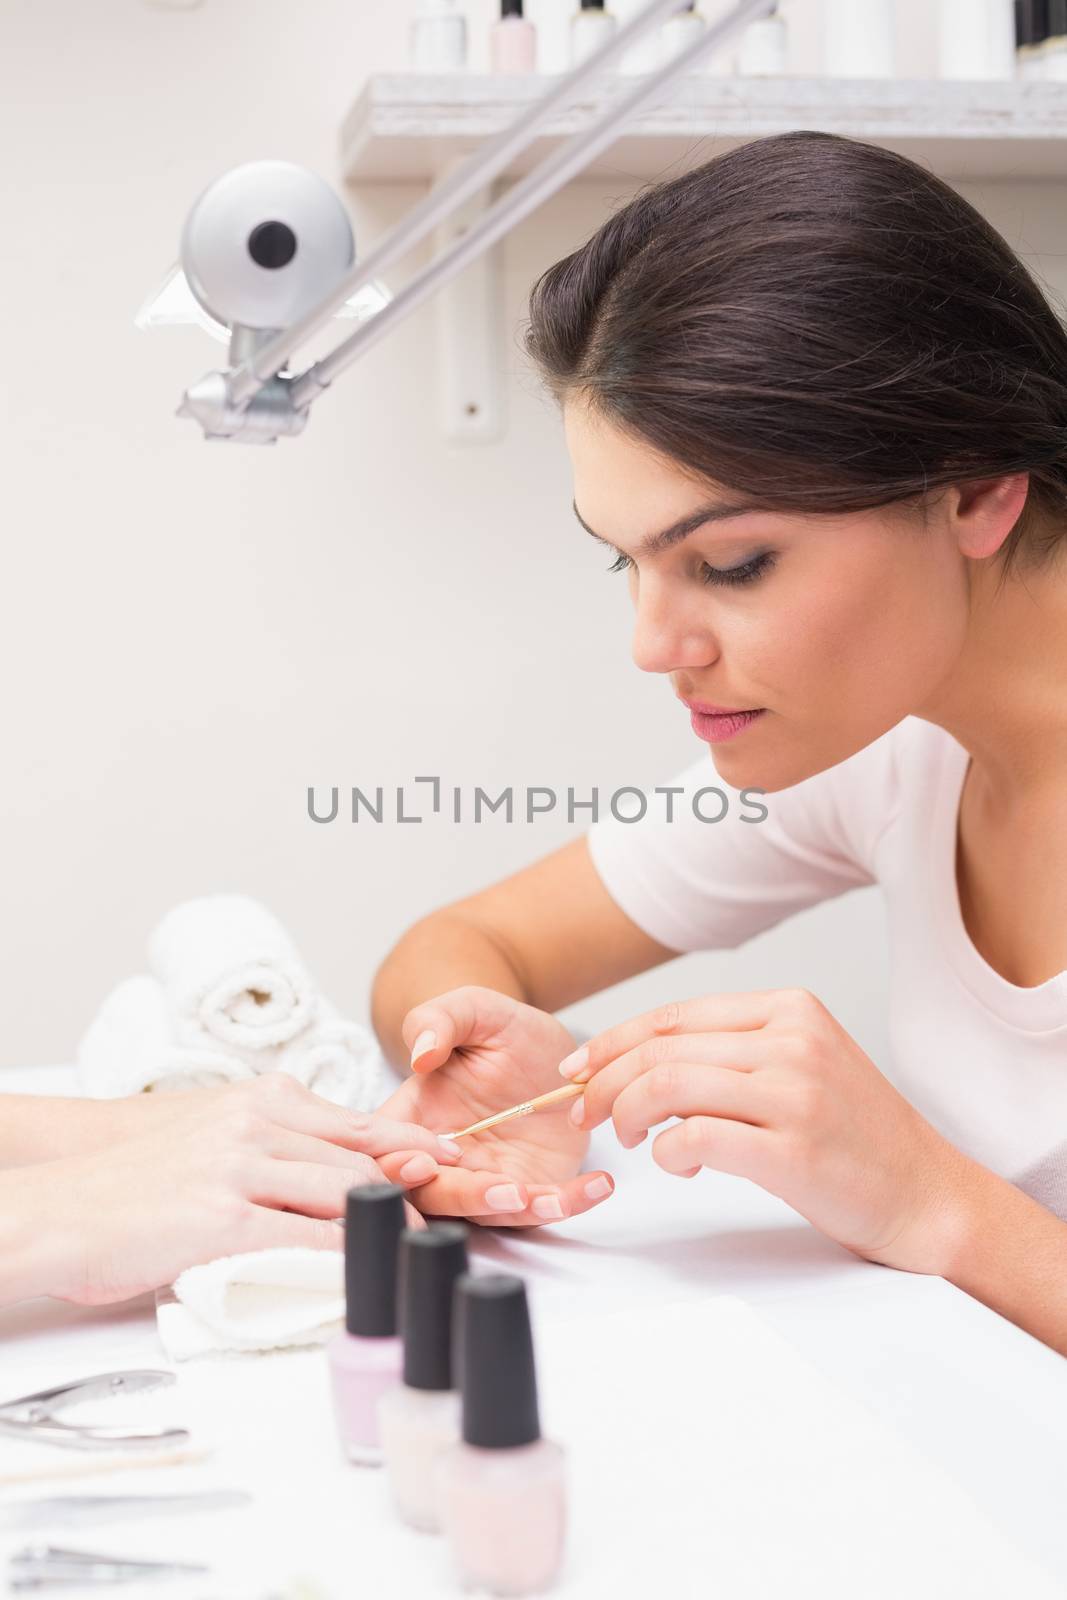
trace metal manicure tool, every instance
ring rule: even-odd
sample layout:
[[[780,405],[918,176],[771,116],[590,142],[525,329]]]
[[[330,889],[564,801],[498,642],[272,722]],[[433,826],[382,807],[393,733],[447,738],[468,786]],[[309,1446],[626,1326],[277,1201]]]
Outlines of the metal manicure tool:
[[[27,1440],[83,1450],[103,1450],[116,1447],[155,1448],[186,1443],[190,1437],[187,1430],[177,1428],[132,1432],[110,1425],[71,1425],[58,1420],[56,1412],[89,1400],[144,1392],[175,1383],[175,1375],[170,1371],[145,1369],[104,1374],[69,1383],[0,1404],[0,1432]]]
[[[206,1511],[241,1508],[252,1503],[251,1494],[238,1490],[207,1491],[154,1495],[137,1495],[131,1494],[54,1496],[20,1501],[0,1506],[0,1531],[29,1530],[51,1526],[81,1526],[98,1523],[186,1513],[197,1514]]]
[[[13,1555],[8,1566],[8,1585],[13,1592],[52,1587],[75,1587],[132,1583],[156,1578],[197,1576],[209,1573],[211,1568],[197,1564],[136,1560],[47,1546],[31,1546]]]

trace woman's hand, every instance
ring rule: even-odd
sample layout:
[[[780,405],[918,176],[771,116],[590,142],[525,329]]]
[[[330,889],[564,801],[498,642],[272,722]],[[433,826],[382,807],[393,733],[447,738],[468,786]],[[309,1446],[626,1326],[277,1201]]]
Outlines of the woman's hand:
[[[555,1017],[491,989],[466,985],[411,1009],[401,1028],[406,1046],[413,1052],[413,1074],[381,1108],[383,1114],[421,1123],[439,1132],[457,1131],[491,1114],[559,1086],[558,1063],[574,1046],[573,1038]],[[461,1216],[478,1223],[513,1226],[551,1222],[586,1211],[612,1193],[613,1183],[607,1172],[578,1173],[589,1139],[568,1121],[565,1105],[514,1120],[461,1141],[461,1161],[421,1186],[413,1200],[425,1214]]]
[[[939,1134],[886,1079],[825,1007],[805,990],[714,995],[667,1005],[602,1033],[560,1065],[562,1075],[588,1085],[570,1112],[576,1127],[590,1128],[610,1117],[624,1148],[637,1146],[651,1128],[675,1116],[681,1120],[655,1137],[652,1158],[669,1173],[690,1178],[705,1166],[745,1177],[786,1201],[822,1231],[860,1256],[907,1270],[939,1274],[951,1256],[959,1218],[958,1202],[972,1182],[974,1164]]]
[[[454,1156],[425,1128],[349,1111],[323,1100],[284,1075],[266,1075],[252,1082],[222,1089],[144,1097],[139,1133],[113,1146],[0,1174],[0,1214],[8,1247],[0,1274],[0,1293],[8,1300],[41,1293],[89,1305],[122,1300],[171,1282],[184,1268],[230,1254],[278,1246],[341,1249],[344,1235],[332,1220],[343,1216],[349,1187],[386,1178],[409,1187],[432,1179]]]

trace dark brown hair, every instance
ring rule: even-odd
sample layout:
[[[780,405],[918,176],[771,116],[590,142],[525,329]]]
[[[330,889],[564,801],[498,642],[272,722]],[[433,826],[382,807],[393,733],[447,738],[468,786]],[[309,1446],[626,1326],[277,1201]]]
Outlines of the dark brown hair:
[[[1006,572],[1021,545],[1032,555],[1051,550],[1067,533],[1067,333],[1039,286],[1004,238],[952,188],[912,161],[878,146],[819,132],[800,131],[747,143],[686,174],[642,191],[607,221],[584,246],[546,271],[533,289],[527,349],[560,399],[574,389],[606,416],[694,473],[760,503],[795,512],[840,512],[909,501],[925,507],[927,494],[951,483],[1029,471],[1027,506],[1001,551]]]

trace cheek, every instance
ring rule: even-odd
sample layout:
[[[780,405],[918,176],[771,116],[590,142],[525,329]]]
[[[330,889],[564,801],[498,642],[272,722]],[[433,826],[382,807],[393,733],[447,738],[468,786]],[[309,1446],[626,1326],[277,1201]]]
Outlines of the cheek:
[[[856,559],[838,561],[834,572],[790,608],[791,616],[777,619],[782,634],[781,659],[789,676],[781,684],[790,698],[826,687],[823,704],[834,703],[843,711],[852,706],[858,726],[882,723],[887,728],[914,709],[949,668],[961,644],[966,621],[966,592],[959,570],[941,560],[936,552],[918,554],[891,544],[873,561],[870,551],[857,550]]]

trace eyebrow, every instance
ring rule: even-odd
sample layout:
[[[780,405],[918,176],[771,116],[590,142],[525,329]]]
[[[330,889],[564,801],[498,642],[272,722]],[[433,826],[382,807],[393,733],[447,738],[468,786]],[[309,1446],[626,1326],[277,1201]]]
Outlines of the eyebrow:
[[[688,535],[707,524],[726,521],[758,511],[763,508],[752,504],[726,504],[718,503],[704,507],[664,529],[643,539],[637,549],[638,556],[650,556],[661,552],[684,540]],[[573,508],[576,519],[584,530],[597,541],[612,548],[611,542],[595,532],[583,518],[574,501]]]

